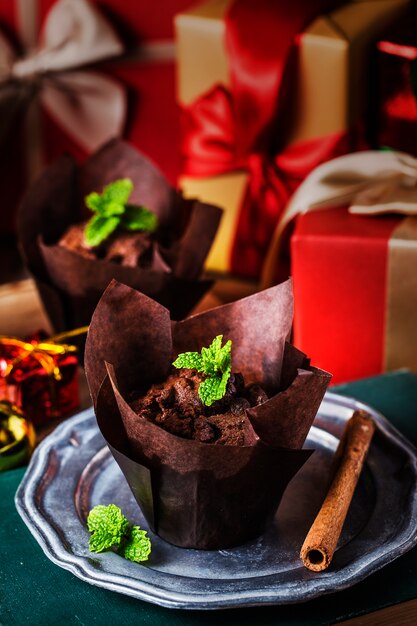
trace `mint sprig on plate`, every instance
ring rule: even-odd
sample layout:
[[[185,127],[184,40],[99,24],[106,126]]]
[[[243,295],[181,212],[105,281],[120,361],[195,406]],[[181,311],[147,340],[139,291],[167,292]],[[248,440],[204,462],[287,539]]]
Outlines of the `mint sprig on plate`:
[[[231,356],[232,340],[227,341],[222,348],[223,335],[217,335],[209,347],[203,347],[200,353],[196,352],[187,352],[179,354],[173,365],[177,368],[184,368],[195,369],[208,377],[200,384],[198,392],[201,400],[207,406],[211,406],[215,401],[219,400],[225,395],[227,385],[231,372]]]
[[[98,553],[115,547],[118,553],[125,558],[139,563],[147,560],[151,550],[151,543],[146,531],[141,530],[139,526],[132,526],[122,512],[120,508],[113,504],[107,505],[102,505],[95,506],[90,512],[87,519],[87,524],[88,530],[92,533],[89,544],[90,551]]]
[[[89,247],[95,247],[99,245],[106,239],[118,228],[129,231],[145,231],[151,233],[155,231],[158,225],[157,216],[145,207],[128,204],[129,198],[133,190],[133,182],[127,178],[115,181],[104,187],[102,193],[93,192],[85,197],[86,206],[95,213],[85,227],[84,234],[85,241]]]

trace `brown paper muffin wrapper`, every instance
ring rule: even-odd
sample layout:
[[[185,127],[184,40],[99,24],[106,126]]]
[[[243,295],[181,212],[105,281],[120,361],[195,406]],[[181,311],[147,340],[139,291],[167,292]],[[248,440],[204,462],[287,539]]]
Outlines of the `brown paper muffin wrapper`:
[[[114,282],[106,290],[93,316],[86,346],[85,367],[99,426],[152,530],[169,542],[179,546],[206,549],[218,549],[240,544],[258,535],[275,512],[288,483],[312,452],[301,449],[330,379],[330,375],[310,366],[307,357],[287,342],[292,323],[292,284],[288,281],[281,285],[179,322],[171,322],[168,310],[135,290]],[[185,350],[199,350],[218,334],[223,334],[225,340],[232,339],[232,370],[243,374],[247,384],[258,381],[271,396],[267,402],[246,412],[244,446],[206,444],[177,437],[135,414],[129,404],[132,392],[149,387],[152,383],[164,380],[176,355]]]
[[[222,213],[219,208],[196,201],[186,200],[172,188],[162,174],[147,158],[121,140],[112,140],[79,167],[70,157],[63,157],[46,169],[28,191],[19,210],[18,221],[18,236],[26,263],[36,280],[44,304],[55,330],[59,332],[89,324],[94,308],[110,281],[115,279],[147,294],[169,309],[174,319],[182,319],[189,312],[211,285],[210,281],[199,280],[205,260],[217,230]],[[130,177],[135,185],[130,201],[134,204],[142,204],[154,212],[159,218],[158,239],[154,244],[153,259],[149,268],[128,267],[104,260],[87,258],[58,244],[59,240],[70,225],[86,220],[92,215],[84,205],[84,197],[92,191],[101,191],[103,186],[115,180]]]

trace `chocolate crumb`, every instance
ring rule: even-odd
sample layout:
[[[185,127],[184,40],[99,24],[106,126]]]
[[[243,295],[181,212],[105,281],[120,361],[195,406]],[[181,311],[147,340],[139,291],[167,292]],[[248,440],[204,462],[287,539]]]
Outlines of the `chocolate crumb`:
[[[233,399],[230,406],[230,410],[232,414],[236,416],[243,415],[247,409],[251,407],[250,403],[247,399],[243,398],[235,398],[237,399]]]
[[[251,406],[256,406],[262,404],[268,400],[268,396],[264,390],[261,386],[257,384],[252,384],[248,389],[248,398]]]

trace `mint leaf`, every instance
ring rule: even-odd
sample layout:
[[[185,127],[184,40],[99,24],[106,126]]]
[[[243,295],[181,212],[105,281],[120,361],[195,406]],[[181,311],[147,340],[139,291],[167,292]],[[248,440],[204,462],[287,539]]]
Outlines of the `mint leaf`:
[[[217,335],[209,347],[203,347],[200,354],[197,352],[188,352],[180,354],[174,362],[173,365],[178,368],[186,368],[195,369],[200,372],[204,373],[207,377],[199,386],[199,395],[202,401],[206,406],[210,406],[214,402],[221,399],[225,395],[227,385],[231,372],[231,351],[232,343],[230,339],[222,348],[223,335]]]
[[[180,354],[177,358],[173,363],[176,368],[181,369],[179,368],[195,369],[198,371],[203,371],[202,367],[203,363],[202,356],[197,352],[187,352]]]
[[[199,387],[199,395],[202,401],[206,406],[210,406],[216,401],[221,399],[225,395],[226,391],[227,383],[230,376],[230,370],[224,373],[221,378],[217,377],[212,377],[208,378],[201,383]]]
[[[93,192],[86,196],[85,201],[87,207],[91,210],[95,212],[99,212],[102,202],[101,195],[96,192]]]
[[[203,367],[202,371],[208,375],[212,376],[216,376],[225,371],[230,365],[231,343],[230,339],[223,347],[221,345],[223,336],[219,334],[213,341],[209,348],[205,348],[203,347],[201,352],[203,361]]]
[[[126,205],[131,194],[133,190],[133,183],[131,179],[126,178],[117,180],[104,187],[102,194],[102,198],[104,203],[109,203],[113,202],[122,205]]]
[[[136,231],[138,230],[152,233],[156,230],[158,223],[157,216],[149,210],[143,206],[128,205],[125,209],[122,221],[122,227],[127,230]]]
[[[122,555],[125,558],[135,562],[142,562],[147,560],[151,550],[151,543],[145,530],[141,530],[139,526],[133,526],[130,530],[129,538],[119,547],[118,553]]]
[[[84,230],[84,237],[86,242],[89,247],[94,247],[99,245],[116,229],[120,222],[120,217],[115,216],[113,217],[103,217],[97,214],[88,222]]]
[[[88,208],[95,213],[85,227],[84,234],[87,245],[94,247],[102,243],[118,226],[129,231],[141,231],[154,232],[158,225],[157,216],[143,206],[128,205],[127,203],[133,189],[133,182],[129,179],[119,179],[105,186],[102,193],[93,192],[86,196],[85,201]]]
[[[102,194],[95,192],[93,192],[86,196],[85,200],[87,207],[101,216],[106,217],[110,217],[116,215],[122,215],[125,211],[125,207],[133,189],[133,182],[129,179],[122,179],[113,182],[104,187]]]
[[[114,201],[111,201],[102,206],[99,213],[100,217],[110,218],[111,217],[124,215],[125,211],[125,206]]]
[[[89,544],[90,551],[98,553],[117,546],[117,552],[125,558],[138,563],[147,560],[151,550],[151,542],[147,535],[146,531],[141,530],[139,526],[130,526],[129,522],[124,516],[120,508],[113,504],[105,506],[101,505],[95,506],[90,512],[88,516],[87,523],[88,530],[92,533]]]
[[[129,522],[123,515],[120,508],[113,504],[106,506],[100,504],[91,510],[88,516],[87,523],[88,529],[92,534],[89,545],[91,551],[96,552],[101,552],[112,547],[114,545],[119,545],[129,526]]]

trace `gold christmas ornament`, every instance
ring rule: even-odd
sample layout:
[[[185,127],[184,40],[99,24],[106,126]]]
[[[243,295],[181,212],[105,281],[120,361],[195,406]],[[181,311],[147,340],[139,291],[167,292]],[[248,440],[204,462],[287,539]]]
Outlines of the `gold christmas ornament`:
[[[0,400],[0,472],[16,467],[25,463],[29,460],[35,446],[36,436],[34,429],[30,421],[26,419],[22,411],[16,406],[5,400]]]

